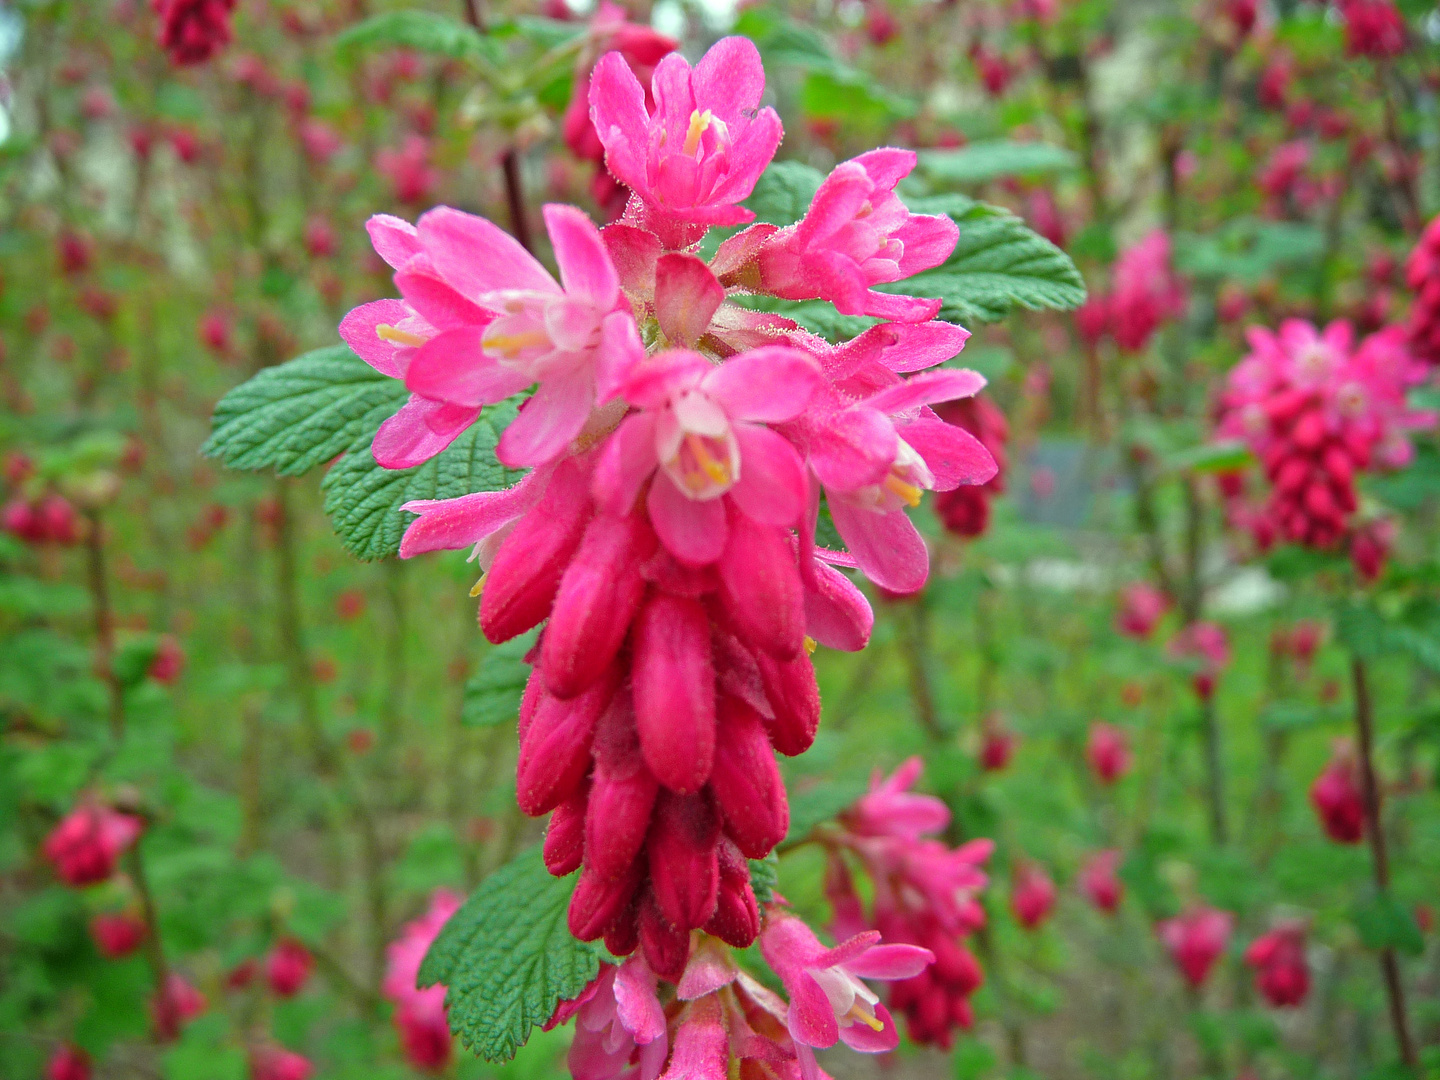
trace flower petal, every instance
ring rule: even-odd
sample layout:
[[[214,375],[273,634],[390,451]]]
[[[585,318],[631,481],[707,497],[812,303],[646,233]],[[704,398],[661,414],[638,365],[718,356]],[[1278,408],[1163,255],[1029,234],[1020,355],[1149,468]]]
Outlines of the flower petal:
[[[911,978],[918,975],[929,965],[935,961],[935,956],[929,949],[909,944],[879,944],[868,949],[845,965],[848,971],[861,978],[892,981]]]
[[[420,240],[442,278],[468,299],[478,304],[487,293],[504,290],[523,290],[557,294],[560,288],[542,265],[511,235],[482,217],[443,206],[431,210],[420,217],[417,227]]]
[[[601,338],[596,360],[596,385],[597,403],[602,405],[614,399],[619,393],[635,368],[645,357],[645,350],[633,317],[628,311],[616,311],[605,317],[601,325]]]
[[[695,256],[676,252],[662,255],[656,264],[654,301],[657,319],[666,337],[672,344],[693,348],[708,329],[713,315],[725,298],[725,291],[707,265]]]
[[[405,469],[423,463],[441,452],[479,416],[480,408],[462,409],[456,414],[454,406],[413,394],[402,408],[381,424],[372,443],[371,451],[376,463],[387,469]]]
[[[863,593],[842,573],[817,559],[812,559],[813,574],[805,576],[805,602],[806,633],[824,646],[843,651],[860,651],[868,644],[874,621],[873,611]]]
[[[833,519],[850,552],[855,556],[861,570],[876,584],[892,592],[904,594],[912,593],[923,587],[928,574],[928,553],[923,540],[903,510],[883,513],[852,506],[839,499],[829,500]]]
[[[796,525],[805,504],[807,481],[802,461],[792,445],[783,437],[767,428],[742,422],[733,424],[733,431],[739,447],[741,460],[740,477],[728,493],[740,511],[756,522],[787,527]]]
[[[367,221],[366,228],[375,251],[391,267],[398,270],[422,248],[414,225],[397,217],[386,214],[375,214]]]
[[[380,373],[395,378],[403,377],[403,370],[396,358],[397,344],[380,338],[376,328],[381,325],[394,325],[411,315],[411,310],[404,301],[396,299],[382,299],[353,308],[344,318],[339,327],[339,334],[355,354]]]
[[[542,211],[566,293],[576,298],[589,301],[602,312],[609,312],[616,306],[620,296],[619,275],[611,261],[599,231],[589,217],[577,208],[560,204],[546,204]]]
[[[792,419],[802,411],[823,383],[823,378],[816,362],[808,353],[786,346],[767,346],[740,353],[706,374],[703,384],[707,393],[723,403],[734,419],[775,423]]]
[[[655,532],[667,550],[680,562],[693,566],[703,566],[715,562],[723,551],[729,533],[722,499],[691,500],[682,493],[663,471],[656,474],[651,484],[647,506]]]
[[[593,374],[582,365],[572,372],[547,379],[522,406],[517,416],[505,430],[496,446],[496,457],[505,465],[512,468],[536,466],[561,454],[584,427],[594,402]]]
[[[664,1013],[657,996],[656,977],[639,958],[633,957],[621,964],[615,975],[614,993],[619,1021],[637,1043],[643,1045],[665,1037],[666,1025]]]
[[[898,452],[898,439],[894,423],[880,411],[864,406],[858,406],[838,412],[824,419],[816,428],[810,440],[809,461],[821,483],[838,491],[852,491],[881,481],[895,460]]]
[[[934,478],[934,490],[947,491],[962,485],[984,484],[996,475],[998,467],[989,450],[964,428],[940,420],[923,417],[898,429],[899,435],[923,457]]]
[[[633,189],[641,188],[646,184],[645,164],[649,119],[645,104],[645,92],[623,56],[617,52],[609,52],[600,58],[591,75],[589,95],[590,115],[598,137],[604,146],[607,167],[620,182]]]
[[[829,1000],[817,982],[802,970],[785,983],[790,995],[787,1025],[795,1042],[812,1047],[831,1047],[839,1040],[840,1030]]]
[[[985,387],[986,379],[977,372],[966,369],[946,369],[926,372],[887,388],[867,399],[865,404],[886,414],[893,415],[913,411],[924,405],[972,396]]]
[[[655,413],[641,412],[626,417],[609,439],[600,454],[592,481],[592,494],[602,510],[617,517],[630,512],[645,481],[657,467],[655,444]]]
[[[882,1053],[895,1049],[899,1041],[898,1031],[889,1010],[883,1005],[876,1004],[874,1016],[884,1024],[880,1031],[876,1031],[864,1024],[858,1022],[840,1030],[840,1038],[850,1049],[863,1053]]]
[[[428,254],[422,252],[410,260],[394,277],[395,283],[410,306],[438,330],[446,330],[468,325],[486,325],[495,318],[494,313],[480,306],[465,296],[441,275]]]
[[[533,506],[544,492],[554,467],[536,469],[510,487],[496,491],[474,493],[449,500],[416,500],[404,504],[400,509],[421,515],[408,526],[399,551],[401,559],[432,550],[456,550],[470,546],[513,521]]]
[[[612,262],[616,269],[621,286],[626,292],[646,300],[653,298],[656,279],[656,264],[664,250],[659,238],[647,230],[619,222],[605,226],[600,232]]]
[[[472,406],[492,404],[523,390],[533,382],[532,377],[501,364],[483,352],[481,345],[484,327],[470,326],[442,332],[419,348],[406,373],[406,386],[413,392],[434,400]]]

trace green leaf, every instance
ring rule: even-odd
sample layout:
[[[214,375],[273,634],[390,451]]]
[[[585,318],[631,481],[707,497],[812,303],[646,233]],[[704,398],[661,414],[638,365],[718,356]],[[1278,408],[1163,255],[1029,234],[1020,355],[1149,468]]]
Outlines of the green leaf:
[[[1362,942],[1367,948],[1378,950],[1389,948],[1411,955],[1419,955],[1424,949],[1424,941],[1410,911],[1390,894],[1386,893],[1373,897],[1356,908],[1353,914],[1353,921]]]
[[[422,987],[441,983],[447,987],[446,1001],[451,1031],[480,1056],[492,1062],[509,1061],[529,1037],[531,1029],[549,1020],[559,999],[574,998],[597,973],[602,950],[570,936],[565,916],[576,878],[554,878],[546,871],[539,846],[530,848],[485,880],[437,936],[420,968],[418,983]]]
[[[501,432],[515,416],[517,405],[511,400],[486,409],[480,418],[439,455],[416,467],[400,470],[383,469],[374,461],[367,440],[349,452],[327,473],[321,486],[325,494],[324,508],[345,548],[360,559],[373,560],[395,555],[411,516],[401,511],[401,505],[413,500],[446,499],[480,491],[497,490],[517,481],[522,474],[505,469],[495,458],[495,447]]]
[[[809,165],[795,161],[778,161],[771,164],[758,179],[750,196],[743,202],[744,206],[754,212],[758,221],[783,226],[796,222],[805,214],[825,175]]]
[[[843,120],[852,125],[878,125],[913,116],[917,110],[915,103],[907,98],[883,90],[871,75],[840,65],[833,64],[828,67],[810,71],[801,86],[800,105],[805,114],[812,118]]]
[[[1224,441],[1199,444],[1167,455],[1161,465],[1169,472],[1218,473],[1241,469],[1253,463],[1254,459],[1248,447],[1243,443],[1235,441]]]
[[[778,881],[778,859],[773,851],[761,860],[749,859],[750,881],[758,904],[762,907],[772,901]]]
[[[790,824],[785,843],[792,843],[804,838],[817,826],[834,818],[857,800],[868,788],[867,782],[858,778],[843,779],[827,779],[812,787],[796,789],[790,796]]]
[[[980,184],[1007,176],[1034,176],[1072,170],[1078,165],[1077,157],[1065,148],[1043,143],[1026,143],[998,140],[974,143],[962,148],[947,150],[926,150],[919,153],[919,168],[936,182],[955,184]]]
[[[1072,310],[1085,301],[1084,282],[1069,255],[1033,231],[1009,211],[955,195],[907,200],[915,213],[948,213],[960,228],[959,242],[953,254],[940,266],[903,281],[877,286],[882,291],[942,299],[939,318],[967,323],[999,321],[1017,307],[1032,310]]]
[[[1232,221],[1212,234],[1178,234],[1176,238],[1176,266],[1191,277],[1212,280],[1233,280],[1252,285],[1286,267],[1313,267],[1325,248],[1324,232],[1317,226],[1291,222],[1269,222],[1246,218]]]
[[[320,349],[264,370],[227,393],[216,406],[212,421],[212,434],[200,451],[238,470],[274,469],[281,475],[298,476],[367,440],[409,397],[402,383],[371,368],[343,344]]]
[[[1260,723],[1262,728],[1273,731],[1297,731],[1345,719],[1345,712],[1343,708],[1298,701],[1276,701],[1265,706],[1260,713]]]
[[[1416,445],[1414,460],[1404,469],[1391,474],[1367,478],[1365,489],[1392,507],[1405,511],[1417,510],[1426,503],[1440,498],[1440,451],[1429,441]]]
[[[539,631],[533,631],[487,650],[477,673],[469,679],[465,687],[462,708],[462,722],[472,726],[489,726],[512,723],[516,720],[521,700],[531,669],[523,658],[535,644]]]
[[[405,47],[454,59],[499,64],[505,57],[497,45],[468,25],[432,12],[417,10],[401,10],[379,14],[348,28],[336,37],[336,42],[341,48],[380,47]]]

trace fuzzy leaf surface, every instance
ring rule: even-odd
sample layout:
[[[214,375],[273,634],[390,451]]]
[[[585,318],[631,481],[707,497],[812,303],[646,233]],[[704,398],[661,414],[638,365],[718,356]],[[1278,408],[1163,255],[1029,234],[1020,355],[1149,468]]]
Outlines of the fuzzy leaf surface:
[[[548,1020],[559,1000],[575,997],[597,973],[602,953],[597,946],[578,941],[569,932],[565,916],[576,877],[553,878],[545,868],[539,846],[528,849],[485,880],[441,930],[420,968],[418,984],[423,987],[440,983],[447,987],[446,1001],[451,1030],[467,1046],[489,1062],[509,1061],[527,1040],[532,1029]]]

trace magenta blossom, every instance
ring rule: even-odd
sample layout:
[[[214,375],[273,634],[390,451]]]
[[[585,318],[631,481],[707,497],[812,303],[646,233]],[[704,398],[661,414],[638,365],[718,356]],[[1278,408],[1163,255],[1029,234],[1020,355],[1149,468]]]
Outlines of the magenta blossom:
[[[958,242],[958,227],[948,215],[913,215],[895,193],[896,184],[913,170],[917,159],[913,151],[881,147],[838,165],[822,183],[803,219],[783,229],[767,224],[756,225],[724,244],[716,259],[725,282],[794,300],[817,298],[831,301],[842,314],[875,316],[905,322],[919,322],[935,317],[941,301],[875,292],[873,285],[901,280],[943,263]]]
[[[841,1041],[858,1052],[879,1053],[894,1049],[900,1039],[891,1014],[862,979],[897,980],[917,977],[935,958],[931,951],[914,945],[882,945],[880,932],[868,931],[854,936],[832,949],[826,949],[801,919],[773,910],[761,938],[762,954],[781,979],[790,997],[787,1026],[795,1044],[803,1076],[808,1080],[820,1075],[812,1049],[832,1046]]]
[[[803,463],[790,443],[763,424],[790,420],[803,410],[822,381],[817,365],[805,352],[783,346],[771,346],[744,353],[717,367],[698,353],[676,350],[647,359],[633,370],[622,391],[640,410],[625,419],[602,453],[595,479],[597,502],[610,513],[622,515],[630,511],[645,481],[654,475],[646,501],[652,525],[663,544],[680,562],[699,567],[716,561],[724,550],[728,535],[726,503],[760,525],[789,526],[797,524],[806,501]]]
[[[679,53],[668,54],[656,66],[651,84],[655,105],[653,113],[646,108],[645,91],[622,54],[614,51],[602,57],[591,76],[590,111],[610,172],[636,194],[647,223],[669,239],[685,238],[673,248],[695,240],[707,225],[735,225],[752,221],[754,214],[739,206],[775,154],[783,134],[780,120],[773,108],[759,106],[766,80],[756,45],[744,37],[726,37],[713,46],[693,69]]]
[[[845,823],[856,834],[864,836],[893,836],[912,840],[928,832],[940,832],[950,823],[950,811],[941,800],[932,796],[914,794],[909,791],[923,770],[923,760],[917,755],[905,761],[890,777],[881,780],[878,769],[872,778],[870,791],[858,799],[845,815]]]
[[[407,1060],[421,1070],[439,1071],[450,1060],[451,1040],[445,1006],[445,986],[437,985],[422,989],[416,986],[419,969],[426,953],[437,935],[462,902],[460,896],[440,888],[432,895],[429,907],[423,916],[406,924],[399,939],[387,947],[387,967],[380,991],[397,1006],[394,1018]]]
[[[143,831],[144,822],[136,816],[116,811],[107,806],[86,802],[73,810],[52,830],[44,842],[43,851],[62,879],[71,886],[79,887],[107,880],[114,871],[119,856],[133,845]]]
[[[562,1002],[545,1027],[547,1031],[576,1016],[575,1035],[567,1057],[572,1080],[656,1080],[664,1066],[669,1048],[665,1015],[656,993],[657,979],[638,955],[617,966],[603,963],[597,976],[575,1000]]]
[[[1117,344],[1123,349],[1133,352],[1143,350],[1161,325],[1183,314],[1187,303],[1186,289],[1172,268],[1170,237],[1163,231],[1157,229],[1123,252],[1115,265],[1109,305],[1109,326]]]
[[[1116,616],[1116,627],[1122,634],[1141,640],[1148,638],[1169,606],[1169,598],[1163,591],[1143,582],[1135,582],[1124,587],[1121,592],[1121,606]]]
[[[388,468],[405,468],[431,458],[470,425],[483,409],[536,383],[540,386],[502,436],[495,454],[511,467],[536,466],[558,455],[583,430],[595,404],[596,365],[605,342],[613,355],[625,356],[638,339],[619,288],[619,280],[595,226],[576,208],[548,204],[543,210],[564,284],[560,284],[512,238],[487,220],[442,206],[423,215],[415,227],[386,215],[372,218],[369,227],[377,252],[393,266],[404,301],[381,300],[354,309],[341,324],[340,333],[357,353],[380,372],[403,379],[414,396],[377,434],[374,449],[377,462]]]
[[[1216,961],[1226,948],[1234,919],[1230,913],[1202,905],[1174,918],[1163,921],[1156,927],[1160,938],[1187,981],[1194,989],[1202,986]]]

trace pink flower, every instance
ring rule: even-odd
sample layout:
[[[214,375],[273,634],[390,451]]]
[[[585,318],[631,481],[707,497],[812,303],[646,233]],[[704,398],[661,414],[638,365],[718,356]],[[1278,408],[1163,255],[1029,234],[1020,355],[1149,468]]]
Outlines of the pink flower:
[[[46,1065],[45,1074],[46,1080],[90,1080],[92,1073],[92,1064],[88,1053],[81,1047],[68,1043],[62,1043],[57,1045]]]
[[[327,165],[344,146],[343,138],[328,122],[313,117],[308,117],[299,123],[298,133],[303,150],[309,160],[316,165]]]
[[[591,77],[590,111],[610,172],[633,191],[643,207],[644,219],[673,248],[697,239],[707,225],[743,225],[755,215],[736,204],[746,198],[777,150],[783,131],[775,110],[760,107],[765,75],[757,49],[746,37],[727,37],[712,47],[693,70],[680,53],[666,55],[655,68],[651,86],[656,109],[647,110],[644,90],[621,52],[611,52],[599,60]]]
[[[878,770],[872,775],[870,790],[845,812],[844,819],[847,828],[861,836],[891,836],[914,840],[924,833],[941,831],[950,823],[950,811],[941,800],[931,796],[909,793],[924,767],[922,758],[915,756],[907,760],[889,777],[882,780]]]
[[[1204,984],[1213,965],[1226,947],[1233,924],[1233,916],[1228,912],[1201,905],[1181,915],[1161,922],[1156,929],[1160,938],[1189,984],[1197,989]]]
[[[1345,28],[1347,55],[1383,59],[1400,55],[1407,49],[1407,28],[1403,17],[1390,0],[1343,0],[1339,5]]]
[[[1124,884],[1116,873],[1124,857],[1118,849],[1108,849],[1096,853],[1087,861],[1081,873],[1081,886],[1087,897],[1100,911],[1111,914],[1118,910],[1124,895]]]
[[[1231,651],[1225,630],[1217,624],[1201,621],[1184,628],[1170,641],[1169,650],[1176,658],[1193,661],[1199,665],[1191,680],[1196,693],[1202,700],[1208,700],[1213,696],[1218,678],[1231,661]]]
[[[90,920],[91,935],[97,947],[107,958],[114,959],[122,958],[133,953],[147,935],[147,927],[143,920],[130,913],[100,913]]]
[[[1116,628],[1121,633],[1142,641],[1149,637],[1155,626],[1170,606],[1169,598],[1164,592],[1147,583],[1138,582],[1125,586],[1121,593],[1121,605],[1116,617]]]
[[[197,327],[197,333],[202,343],[214,354],[221,357],[228,356],[233,348],[233,327],[231,317],[225,312],[216,308],[202,316]]]
[[[1128,772],[1131,765],[1131,754],[1124,730],[1114,725],[1096,721],[1091,724],[1086,747],[1086,758],[1096,778],[1106,785],[1112,784]]]
[[[913,170],[917,159],[913,151],[882,147],[838,165],[822,183],[803,219],[788,228],[757,224],[730,242],[735,251],[753,251],[753,256],[721,280],[791,300],[818,298],[831,301],[842,314],[875,316],[905,322],[922,322],[935,316],[941,301],[876,292],[873,285],[901,280],[943,263],[958,242],[958,227],[948,215],[912,215],[895,193],[896,184]]]
[[[400,149],[382,148],[375,155],[375,169],[390,181],[396,200],[407,205],[417,205],[428,201],[441,179],[440,174],[430,163],[431,146],[423,135],[411,133],[405,139]]]
[[[1305,140],[1293,140],[1277,147],[1271,154],[1256,179],[1257,184],[1266,195],[1278,199],[1294,193],[1311,159],[1311,147]]]
[[[1109,299],[1106,295],[1096,290],[1091,290],[1084,304],[1075,310],[1072,316],[1076,330],[1083,342],[1092,349],[1097,346],[1109,328],[1111,316]]]
[[[914,978],[936,959],[930,950],[905,944],[882,945],[880,932],[868,931],[854,936],[832,949],[826,949],[799,918],[774,910],[761,937],[762,954],[784,984],[790,998],[787,1027],[795,1045],[803,1076],[810,1080],[819,1075],[812,1048],[830,1047],[841,1041],[858,1052],[879,1053],[894,1049],[899,1037],[890,1013],[862,979],[896,980]]]
[[[388,468],[406,468],[431,458],[474,422],[482,408],[538,383],[539,387],[502,435],[496,455],[511,467],[538,465],[556,456],[583,430],[595,404],[597,364],[604,354],[621,363],[639,349],[638,337],[598,230],[579,210],[548,204],[543,212],[561,270],[562,286],[510,236],[485,219],[441,206],[421,216],[416,227],[384,214],[371,219],[368,227],[377,251],[396,269],[395,279],[405,300],[379,300],[352,310],[339,329],[356,353],[382,373],[404,380],[414,396],[377,434],[373,448],[377,462]]]
[[[179,973],[172,971],[167,975],[163,988],[156,992],[150,1003],[151,1022],[156,1040],[160,1042],[171,1042],[178,1038],[185,1024],[205,1011],[207,1004],[206,997]]]
[[[161,19],[159,42],[176,66],[188,66],[206,62],[228,45],[232,36],[230,21],[237,0],[151,0],[151,7]]]
[[[249,1063],[250,1080],[309,1080],[314,1071],[314,1064],[304,1056],[276,1045],[265,1045],[251,1052]]]
[[[185,653],[178,640],[173,635],[167,634],[161,637],[147,673],[149,677],[164,685],[171,685],[178,681],[185,668]]]
[[[51,861],[60,877],[69,885],[79,887],[107,880],[113,872],[119,856],[136,842],[145,825],[140,818],[94,803],[83,803],[68,814],[46,838],[43,848],[45,856]]]
[[[1378,580],[1384,569],[1396,532],[1394,521],[1387,519],[1376,519],[1355,530],[1350,539],[1350,557],[1357,576],[1362,582],[1372,583]]]
[[[1277,924],[1270,932],[1252,942],[1244,954],[1245,963],[1256,969],[1255,986],[1271,1005],[1278,1008],[1297,1007],[1303,1003],[1309,991],[1310,974],[1305,952],[1305,923],[1296,921],[1286,921]]]
[[[1134,352],[1142,351],[1161,324],[1183,315],[1187,302],[1186,289],[1172,268],[1170,238],[1163,230],[1156,230],[1122,253],[1115,266],[1109,305],[1110,328],[1117,344],[1123,349]]]
[[[1008,423],[1002,411],[985,395],[977,394],[973,397],[941,404],[934,410],[940,419],[963,428],[977,438],[995,460],[997,471],[989,481],[980,485],[961,485],[947,492],[938,492],[932,505],[936,515],[948,531],[957,536],[972,538],[983,535],[989,527],[991,499],[1005,491],[1006,445],[1009,435]]]
[[[282,938],[272,949],[265,959],[264,965],[266,978],[272,992],[283,998],[293,997],[303,988],[309,977],[313,966],[313,957],[302,943],[292,938]]]
[[[1345,743],[1336,748],[1331,760],[1313,783],[1309,791],[1310,800],[1328,837],[1337,843],[1356,844],[1363,840],[1365,823],[1365,808],[1353,750]]]
[[[1020,740],[1016,732],[998,726],[987,728],[982,735],[979,760],[982,770],[989,772],[1003,771],[1008,765]]]
[[[802,460],[788,441],[764,425],[792,419],[802,411],[821,384],[821,373],[811,357],[797,349],[775,346],[749,351],[716,366],[697,353],[677,349],[645,360],[631,371],[621,393],[641,410],[626,418],[605,448],[596,470],[595,489],[600,507],[615,515],[629,512],[646,480],[654,476],[646,500],[650,520],[661,542],[680,562],[700,567],[718,560],[729,538],[727,507],[761,525],[788,527],[798,523],[807,497]]]
[[[400,938],[387,947],[387,967],[380,991],[397,1006],[394,1019],[406,1057],[415,1068],[426,1071],[439,1071],[448,1063],[451,1051],[451,1039],[444,1002],[446,990],[442,984],[421,989],[416,986],[419,969],[428,949],[447,921],[460,908],[462,897],[440,888],[434,892],[424,915],[404,925]]]
[[[986,384],[984,378],[971,370],[955,369],[927,372],[906,380],[891,372],[870,370],[831,384],[831,410],[818,410],[804,421],[810,467],[824,491],[836,527],[860,569],[876,584],[895,593],[912,593],[922,586],[928,574],[928,552],[903,507],[918,505],[924,490],[948,491],[962,484],[982,484],[993,478],[998,468],[988,450],[968,431],[940,420],[928,404],[972,396]]]
[[[1038,863],[1024,862],[1016,869],[1010,895],[1010,904],[1012,913],[1021,926],[1029,930],[1035,929],[1047,919],[1053,910],[1057,895],[1056,887],[1047,872]]]
[[[546,1031],[576,1017],[575,1034],[568,1053],[568,1067],[574,1080],[656,1080],[664,1067],[669,1049],[666,1018],[658,998],[656,977],[639,957],[632,957],[619,966],[603,963],[599,973],[576,999],[560,1003],[550,1021],[545,1025]]]

